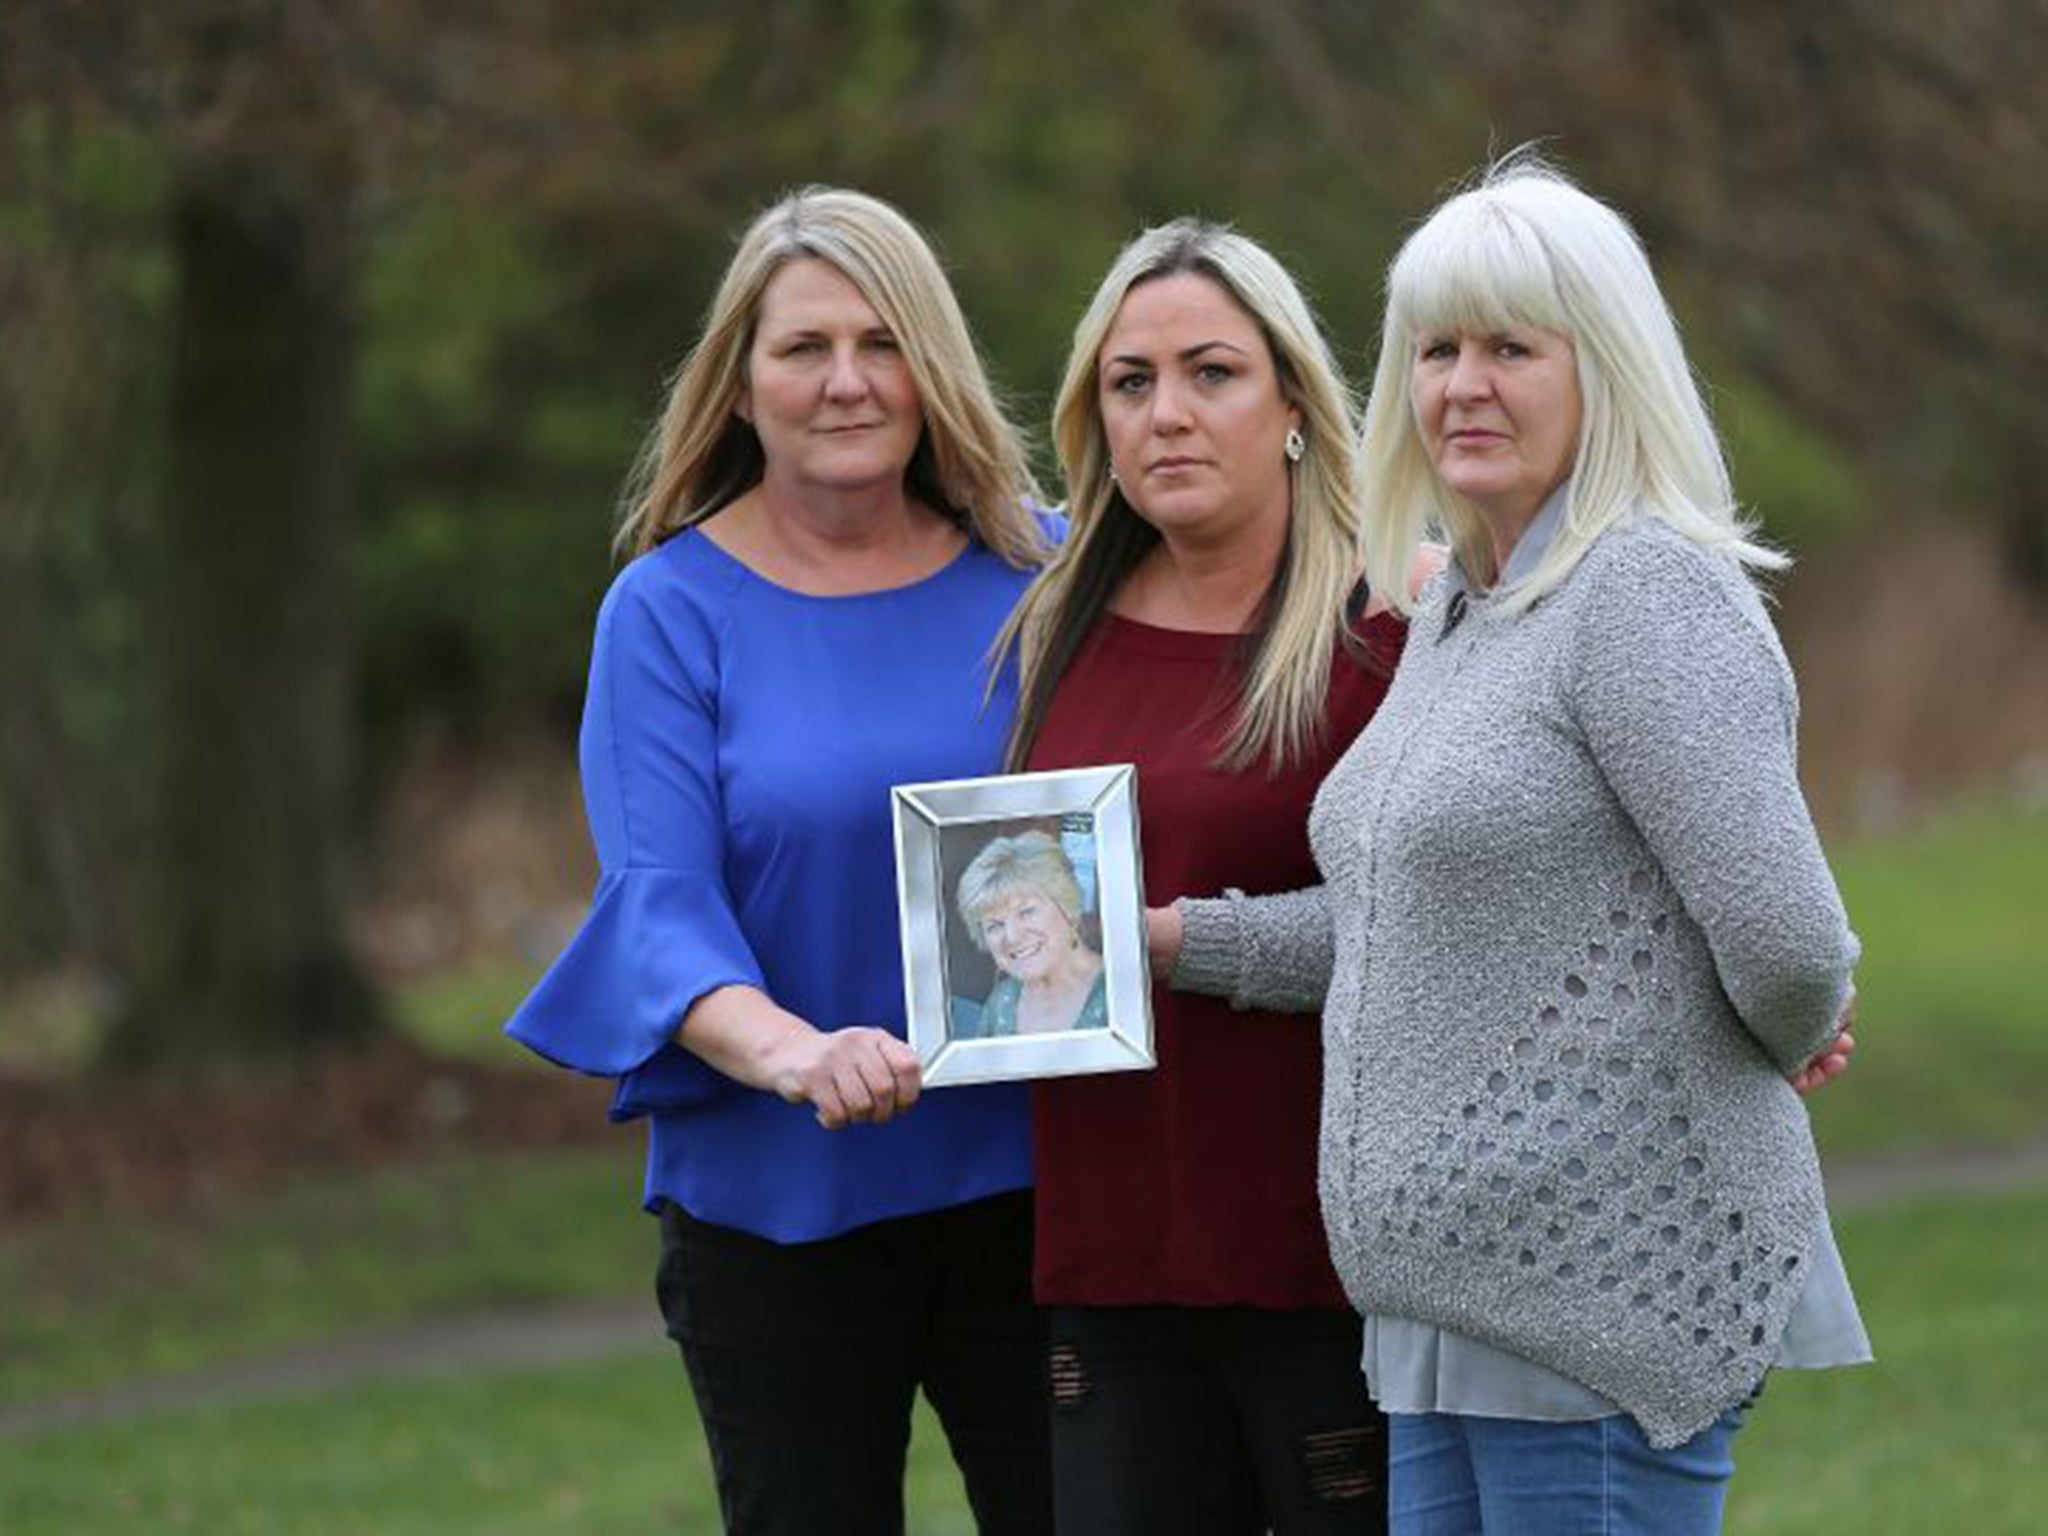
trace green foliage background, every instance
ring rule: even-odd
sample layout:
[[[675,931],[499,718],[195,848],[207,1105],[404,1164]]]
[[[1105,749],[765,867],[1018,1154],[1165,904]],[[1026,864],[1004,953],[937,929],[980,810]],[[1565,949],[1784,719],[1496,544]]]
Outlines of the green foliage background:
[[[1950,15],[1857,0],[1813,17],[1746,0],[1706,10],[1547,0],[1509,7],[1185,0],[999,6],[988,0],[765,0],[743,7],[548,0],[514,9],[359,0],[323,7],[198,1],[150,16],[31,4],[0,24],[0,291],[13,318],[0,363],[0,607],[26,615],[2,634],[15,675],[35,679],[55,769],[36,774],[25,750],[0,759],[0,977],[84,950],[98,972],[122,972],[119,872],[147,854],[152,744],[208,723],[166,716],[151,697],[167,339],[178,290],[164,230],[173,186],[272,54],[221,50],[223,16],[260,16],[317,88],[306,117],[345,141],[357,348],[352,550],[356,846],[365,851],[399,772],[424,740],[484,762],[568,739],[620,483],[741,226],[783,188],[815,181],[855,184],[897,201],[931,232],[1052,485],[1044,422],[1075,319],[1114,250],[1142,225],[1189,212],[1236,222],[1287,260],[1312,294],[1355,381],[1370,377],[1383,263],[1410,223],[1489,155],[1534,139],[1632,215],[1647,238],[1712,390],[1745,495],[1775,535],[1808,552],[1863,545],[1933,516],[1985,531],[2029,602],[2048,592],[2048,519],[2032,467],[2048,415],[2048,318],[2037,298],[2048,175],[2037,82],[2048,77],[2048,17],[2009,0]],[[274,516],[304,515],[286,482]]]

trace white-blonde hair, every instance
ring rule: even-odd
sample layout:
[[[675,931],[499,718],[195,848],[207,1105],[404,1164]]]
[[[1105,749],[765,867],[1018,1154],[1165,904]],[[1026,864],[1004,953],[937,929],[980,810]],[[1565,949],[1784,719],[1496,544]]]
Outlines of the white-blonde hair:
[[[1028,831],[1014,835],[994,837],[973,859],[962,874],[957,889],[957,905],[975,944],[986,953],[989,945],[982,929],[982,917],[992,906],[1006,899],[1029,894],[1041,895],[1059,909],[1077,933],[1082,929],[1083,897],[1075,871],[1058,840],[1043,831]]]
[[[1366,416],[1361,459],[1368,573],[1375,587],[1404,612],[1413,605],[1404,579],[1417,546],[1433,533],[1445,536],[1473,574],[1492,571],[1492,550],[1477,510],[1442,483],[1418,430],[1412,399],[1412,368],[1422,338],[1443,333],[1487,336],[1518,325],[1562,334],[1574,347],[1583,416],[1562,524],[1539,564],[1502,594],[1511,612],[1557,587],[1604,530],[1636,512],[1661,519],[1700,544],[1727,550],[1746,566],[1778,570],[1788,557],[1757,540],[1734,497],[1722,447],[1641,242],[1625,219],[1526,148],[1490,166],[1474,186],[1449,198],[1406,240],[1389,268],[1380,353]]]
[[[1021,440],[991,386],[956,298],[929,243],[911,222],[889,204],[860,192],[813,186],[787,195],[760,215],[742,236],[710,307],[699,339],[673,378],[662,417],[644,445],[624,497],[615,547],[623,556],[637,555],[721,509],[761,481],[764,465],[760,439],[736,411],[764,291],[776,272],[791,261],[810,257],[826,262],[854,285],[900,345],[920,398],[925,427],[905,475],[905,492],[968,529],[988,548],[1016,567],[1036,567],[1050,552],[1031,504],[1040,499]]]
[[[1078,323],[1054,414],[1054,438],[1066,484],[1070,531],[1061,552],[1028,590],[998,644],[1018,648],[1019,704],[1010,750],[1011,765],[1022,765],[1061,676],[1125,579],[1159,538],[1114,483],[1100,400],[1099,354],[1129,292],[1143,283],[1187,272],[1215,283],[1257,325],[1268,345],[1281,394],[1300,415],[1305,452],[1290,472],[1291,503],[1286,548],[1247,641],[1235,707],[1218,765],[1236,770],[1264,756],[1275,770],[1300,759],[1324,725],[1333,650],[1346,636],[1345,604],[1358,578],[1359,515],[1355,487],[1356,406],[1305,297],[1284,267],[1258,244],[1229,227],[1184,218],[1142,232],[1120,252]]]

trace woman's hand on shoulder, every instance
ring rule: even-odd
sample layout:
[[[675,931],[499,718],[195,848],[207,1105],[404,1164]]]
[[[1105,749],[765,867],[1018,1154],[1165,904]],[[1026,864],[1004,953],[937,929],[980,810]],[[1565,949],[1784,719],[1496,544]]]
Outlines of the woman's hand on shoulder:
[[[1411,608],[1416,604],[1422,591],[1445,568],[1450,552],[1447,546],[1424,542],[1418,545],[1407,572],[1407,605]],[[1387,610],[1391,606],[1380,591],[1374,590],[1360,618],[1369,618]]]
[[[1444,570],[1451,552],[1447,546],[1423,541],[1418,545],[1408,571],[1408,599],[1411,604],[1418,600],[1422,591]]]

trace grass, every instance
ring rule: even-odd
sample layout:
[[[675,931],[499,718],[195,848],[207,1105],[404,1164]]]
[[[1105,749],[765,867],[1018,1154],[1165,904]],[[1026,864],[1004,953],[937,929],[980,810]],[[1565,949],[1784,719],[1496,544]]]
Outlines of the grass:
[[[1961,1144],[2008,1145],[2048,1135],[2048,906],[2048,806],[1969,809],[1949,815],[1902,837],[1833,849],[1833,864],[1865,953],[1859,969],[1858,1052],[1849,1075],[1811,1102],[1824,1151],[1847,1156]]]
[[[87,1536],[134,1531],[316,1536],[374,1530],[389,1536],[715,1529],[708,1472],[679,1368],[664,1348],[572,1368],[371,1386],[251,1406],[202,1410],[0,1444],[0,1527],[15,1536]],[[2048,1355],[2048,1315],[2039,1304],[2039,1276],[2048,1270],[2048,1190],[1871,1212],[1842,1223],[1840,1238],[1882,1360],[1874,1369],[1777,1375],[1741,1440],[1728,1529],[1749,1536],[1852,1530],[1863,1536],[1949,1531],[2008,1536],[2037,1531],[2048,1482],[2048,1400],[2037,1390],[2036,1363]],[[919,1423],[908,1494],[912,1532],[941,1536],[972,1530],[957,1482],[927,1415]]]
[[[15,1536],[122,1536],[137,1531],[234,1536],[442,1535],[539,1536],[635,1531],[709,1531],[717,1528],[715,1491],[682,1369],[650,1320],[650,1349],[644,1354],[569,1368],[366,1386],[334,1394],[196,1411],[0,1445],[0,1528]],[[967,1536],[973,1529],[959,1481],[929,1413],[921,1411],[905,1489],[912,1531],[928,1536]]]
[[[0,1447],[0,1527],[14,1533],[203,1532],[215,1536],[377,1531],[381,1536],[460,1531],[519,1533],[716,1528],[708,1470],[675,1362],[650,1356],[563,1370],[381,1386],[254,1406],[204,1411]]]
[[[1737,1446],[1738,1472],[1731,1498],[1728,1529],[1750,1536],[1854,1530],[1859,1536],[1966,1531],[1975,1536],[2018,1536],[2043,1529],[2042,1503],[2048,1496],[2048,1397],[2040,1389],[2038,1370],[2048,1355],[2048,1311],[2041,1303],[2041,1277],[2048,1272],[2048,1190],[2036,1189],[1976,1201],[1921,1204],[1865,1214],[1839,1225],[1841,1243],[1880,1362],[1875,1367],[1850,1371],[1776,1374]]]
[[[0,1253],[0,1403],[88,1391],[264,1354],[297,1343],[365,1331],[439,1313],[650,1291],[654,1249],[651,1223],[637,1211],[637,1138],[622,1132],[615,1149],[483,1157],[309,1181],[247,1203],[165,1219],[92,1213],[13,1229]]]
[[[637,1205],[639,1137],[624,1131],[604,1150],[466,1157],[368,1174],[340,1174],[168,1219],[93,1213],[9,1229],[0,1253],[0,1405],[87,1392],[472,1309],[647,1294],[654,1238]],[[659,1337],[649,1302],[649,1353],[586,1367],[370,1386],[249,1406],[178,1412],[0,1444],[0,1529],[15,1535],[133,1530],[534,1532],[712,1528],[708,1474],[680,1371]],[[2048,1410],[2029,1373],[2048,1352],[2037,1278],[2048,1271],[2048,1191],[1867,1214],[1842,1223],[1842,1241],[1884,1363],[1873,1371],[1780,1376],[1744,1436],[1729,1529],[1742,1532],[2031,1531],[2048,1488]],[[2048,809],[1962,813],[1899,839],[1833,850],[1852,916],[1865,942],[1859,1052],[1852,1073],[1813,1102],[1822,1141],[1833,1157],[2036,1140],[2048,1129],[2048,1048],[2039,935],[2048,906]],[[479,1027],[525,979],[482,968],[400,999],[407,1031],[451,1054],[502,1043]],[[935,1534],[969,1529],[953,1468],[923,1418],[911,1468],[913,1530]]]

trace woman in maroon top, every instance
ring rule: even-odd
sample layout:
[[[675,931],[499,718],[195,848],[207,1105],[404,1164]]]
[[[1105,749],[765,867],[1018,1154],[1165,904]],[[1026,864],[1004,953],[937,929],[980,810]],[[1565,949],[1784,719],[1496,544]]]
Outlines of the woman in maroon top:
[[[1114,762],[1138,764],[1147,905],[1228,887],[1268,894],[1314,883],[1305,820],[1314,789],[1378,704],[1403,637],[1397,620],[1364,613],[1353,484],[1354,408],[1307,305],[1283,268],[1255,244],[1226,229],[1183,220],[1142,234],[1117,259],[1081,323],[1054,417],[1072,523],[1064,552],[1027,595],[1010,625],[1022,672],[1012,766],[1039,769]],[[1315,1192],[1321,1044],[1311,1017],[1244,1012],[1155,987],[1156,1071],[1048,1081],[1036,1087],[1037,1293],[1051,1309],[1054,1467],[1059,1528],[1088,1535],[1379,1531],[1384,1528],[1385,1430],[1360,1377],[1360,1327],[1331,1270]]]

